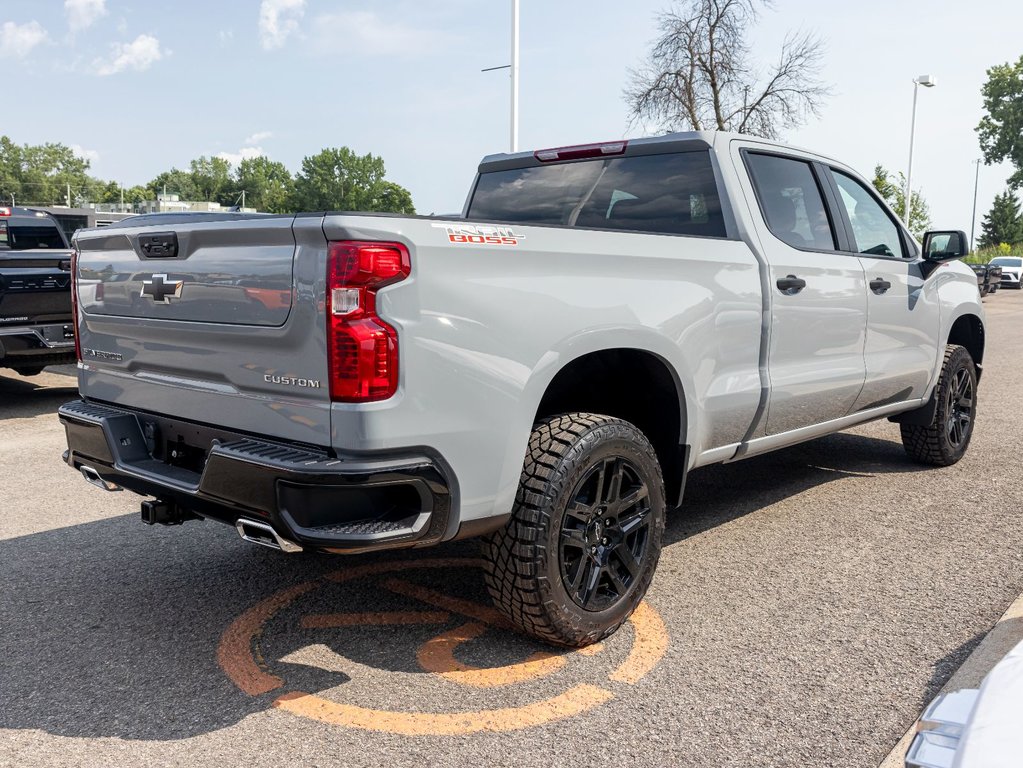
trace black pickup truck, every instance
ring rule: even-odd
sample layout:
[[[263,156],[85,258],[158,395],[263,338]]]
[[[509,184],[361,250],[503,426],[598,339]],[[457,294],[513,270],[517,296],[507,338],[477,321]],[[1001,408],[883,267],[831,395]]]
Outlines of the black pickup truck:
[[[995,292],[1000,286],[1002,271],[1002,267],[992,264],[969,264],[977,276],[978,284],[978,288],[982,297]]]
[[[19,207],[0,207],[0,367],[12,368],[21,375],[36,375],[49,365],[72,363],[76,361],[72,311],[71,278],[71,251],[64,234],[54,218],[47,213]]]

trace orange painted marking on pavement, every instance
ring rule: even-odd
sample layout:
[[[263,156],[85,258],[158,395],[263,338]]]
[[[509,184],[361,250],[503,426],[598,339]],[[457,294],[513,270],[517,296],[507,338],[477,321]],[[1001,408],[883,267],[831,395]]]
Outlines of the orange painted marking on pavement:
[[[603,643],[596,643],[591,645],[576,649],[574,653],[584,656],[595,656],[604,650],[604,646]]]
[[[392,578],[383,582],[382,586],[390,591],[419,600],[445,610],[471,618],[486,624],[502,628],[509,626],[508,620],[494,608],[445,595],[429,588],[413,584],[400,579]]]
[[[409,611],[401,612],[353,613],[317,614],[303,616],[300,621],[300,626],[304,629],[318,629],[356,626],[409,625],[443,623],[450,619],[450,614],[443,611]]]
[[[481,669],[459,662],[453,655],[458,646],[480,636],[491,627],[507,628],[510,624],[496,609],[453,597],[393,577],[384,583],[385,588],[442,610],[310,615],[301,619],[304,628],[366,625],[444,623],[454,612],[472,620],[460,627],[442,633],[422,646],[416,655],[423,667],[455,682],[483,687],[505,685],[551,673],[565,664],[565,656],[540,652],[519,663],[495,669]],[[614,698],[613,691],[582,683],[555,697],[518,707],[454,713],[424,713],[378,710],[337,703],[302,691],[280,694],[272,705],[298,715],[327,723],[374,731],[411,735],[458,735],[491,731],[514,731],[581,714]],[[232,622],[223,635],[217,653],[219,663],[231,680],[244,692],[255,697],[284,686],[284,680],[270,673],[259,652],[259,636],[273,616],[304,594],[322,585],[324,580],[341,583],[364,577],[418,569],[482,567],[482,561],[472,558],[437,558],[368,564],[329,574],[321,579],[286,588],[256,604]],[[633,628],[633,646],[626,660],[608,676],[611,681],[634,684],[651,671],[667,651],[668,635],[659,614],[643,601],[629,620]],[[591,657],[604,649],[600,643],[575,652]]]
[[[635,636],[633,646],[627,658],[610,676],[611,681],[635,684],[654,668],[665,654],[669,641],[669,637],[659,613],[642,600],[629,620],[633,627]]]
[[[519,707],[456,713],[417,713],[370,709],[337,703],[308,693],[293,692],[282,695],[274,702],[274,706],[294,714],[329,724],[351,727],[367,730],[413,736],[438,735],[460,735],[482,732],[503,732],[523,729],[578,715],[613,698],[611,691],[582,683],[555,697]]]
[[[454,683],[483,688],[504,686],[548,675],[564,667],[566,662],[564,656],[546,652],[535,652],[522,662],[491,668],[482,668],[462,663],[454,657],[454,651],[461,644],[477,638],[490,629],[486,624],[470,622],[459,627],[446,631],[423,644],[417,652],[417,661],[425,671],[435,673]]]
[[[218,663],[230,679],[243,691],[252,696],[261,695],[284,685],[284,680],[268,673],[253,643],[267,621],[282,608],[318,585],[316,581],[309,581],[280,591],[261,601],[235,619],[224,633],[217,651]]]

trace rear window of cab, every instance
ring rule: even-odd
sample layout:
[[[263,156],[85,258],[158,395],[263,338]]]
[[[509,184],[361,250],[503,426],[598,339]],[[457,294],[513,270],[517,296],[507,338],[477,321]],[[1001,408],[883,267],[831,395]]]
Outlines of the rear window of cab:
[[[550,225],[710,237],[726,237],[726,230],[709,151],[689,152],[595,159],[481,173],[468,210],[468,220]]]
[[[6,222],[0,222],[0,247],[16,250],[51,249],[68,249],[59,229],[54,224],[30,225],[16,225]]]

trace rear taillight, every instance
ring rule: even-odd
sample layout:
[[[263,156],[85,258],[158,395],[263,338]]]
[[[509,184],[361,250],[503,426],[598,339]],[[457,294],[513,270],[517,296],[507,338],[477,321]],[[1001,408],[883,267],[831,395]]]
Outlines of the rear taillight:
[[[82,358],[79,331],[78,296],[78,252],[76,248],[71,255],[71,292],[72,314],[72,323],[76,356],[77,360],[81,362]]]
[[[338,241],[329,244],[328,257],[326,306],[331,400],[345,402],[366,402],[386,399],[394,395],[398,386],[398,338],[396,330],[376,315],[376,293],[382,287],[404,280],[410,273],[410,256],[405,246],[397,243],[352,241]]]

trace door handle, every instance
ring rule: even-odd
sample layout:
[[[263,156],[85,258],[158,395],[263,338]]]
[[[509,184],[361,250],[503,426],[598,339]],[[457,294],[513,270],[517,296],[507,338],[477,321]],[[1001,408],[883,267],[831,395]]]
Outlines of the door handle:
[[[872,292],[878,295],[881,295],[891,288],[891,283],[881,278],[877,278],[870,281],[869,286]]]
[[[779,278],[776,283],[779,290],[786,295],[794,295],[798,293],[806,287],[806,281],[794,275],[789,275],[783,278]]]

